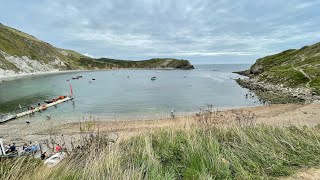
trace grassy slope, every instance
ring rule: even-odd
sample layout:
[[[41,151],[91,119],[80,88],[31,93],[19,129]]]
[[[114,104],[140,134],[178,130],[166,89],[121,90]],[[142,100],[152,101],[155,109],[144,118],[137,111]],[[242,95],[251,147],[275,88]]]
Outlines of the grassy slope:
[[[0,24],[0,50],[3,51],[12,56],[19,56],[17,57],[27,56],[31,59],[40,61],[41,62],[47,64],[53,61],[58,58],[67,64],[67,67],[55,67],[63,70],[74,69],[78,69],[78,64],[76,61],[82,55],[76,52],[66,51],[71,53],[66,55],[60,52],[61,50],[52,46],[48,43],[39,40],[32,36],[15,29],[8,27],[4,25]],[[0,61],[6,65],[2,69],[8,69],[19,70],[15,67],[10,66],[11,63],[7,61],[2,57],[0,55]]]
[[[181,60],[169,58],[153,58],[153,59],[137,61],[121,60],[106,58],[101,58],[99,59],[94,59],[99,62],[100,62],[100,64],[104,63],[107,67],[116,68],[164,68],[183,69],[192,69],[194,68],[190,63],[188,60]],[[87,62],[89,62],[90,58],[81,58],[81,60],[80,60],[85,66]]]
[[[280,53],[262,58],[257,60],[255,64],[250,68],[250,73],[255,77],[261,81],[277,84],[283,84],[289,87],[310,87],[314,91],[320,93],[320,43],[318,43],[313,45],[304,47],[300,49],[296,50],[291,49]]]
[[[193,127],[180,130],[165,129],[141,135],[118,143],[111,147],[103,141],[96,138],[94,143],[55,168],[45,168],[36,161],[31,161],[28,159],[19,159],[11,161],[2,161],[0,164],[0,178],[5,179],[15,178],[30,179],[140,179],[270,179],[290,175],[300,168],[318,166],[320,162],[320,154],[318,153],[320,146],[320,136],[318,127],[283,127],[261,126],[254,126],[250,127],[235,127],[226,129]],[[29,160],[26,164],[21,162]]]

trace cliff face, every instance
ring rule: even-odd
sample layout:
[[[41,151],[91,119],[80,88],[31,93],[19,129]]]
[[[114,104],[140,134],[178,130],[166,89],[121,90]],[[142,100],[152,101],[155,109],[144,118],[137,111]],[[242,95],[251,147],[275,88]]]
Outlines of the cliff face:
[[[81,69],[77,61],[83,56],[79,53],[73,51],[56,48],[48,43],[39,40],[32,36],[15,29],[9,27],[2,24],[0,24],[0,76],[6,76],[17,74],[24,74],[42,72],[65,70],[77,69]]]
[[[92,59],[74,51],[57,48],[32,36],[18,30],[11,28],[0,23],[0,78],[20,74],[26,74],[42,72],[66,70],[97,69],[122,68],[164,68],[187,69],[193,69],[193,67],[187,60],[165,59],[152,59],[144,61],[124,61],[105,58],[99,59]]]
[[[304,47],[300,49],[292,49],[273,55],[258,59],[255,64],[251,66],[249,70],[238,73],[244,75],[251,77],[247,79],[253,86],[260,85],[258,86],[270,87],[269,90],[273,90],[277,89],[277,91],[294,96],[309,99],[314,97],[320,95],[320,43],[318,43],[313,45]]]

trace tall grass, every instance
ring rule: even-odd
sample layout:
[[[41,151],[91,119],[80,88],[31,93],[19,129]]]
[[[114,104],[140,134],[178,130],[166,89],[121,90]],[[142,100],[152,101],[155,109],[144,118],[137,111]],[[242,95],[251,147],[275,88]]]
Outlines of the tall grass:
[[[261,125],[253,126],[222,128],[211,127],[207,128],[196,126],[187,127],[180,130],[174,129],[162,129],[136,136],[118,143],[112,143],[99,136],[88,146],[54,168],[48,168],[31,162],[6,168],[7,164],[1,163],[1,178],[6,179],[100,179],[271,179],[290,175],[300,168],[318,166],[320,162],[320,136],[318,127],[276,127]],[[12,162],[18,164],[22,160],[18,159]]]

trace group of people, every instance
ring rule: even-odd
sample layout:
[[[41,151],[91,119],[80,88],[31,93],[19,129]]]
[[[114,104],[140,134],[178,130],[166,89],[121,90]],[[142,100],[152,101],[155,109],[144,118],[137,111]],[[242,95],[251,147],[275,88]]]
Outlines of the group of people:
[[[37,145],[33,144],[30,143],[29,147],[26,143],[22,146],[22,150],[26,152],[34,153],[38,151],[39,149]],[[17,153],[18,151],[17,147],[15,143],[11,143],[13,144],[9,144],[6,148],[6,153]]]
[[[25,143],[22,148],[22,150],[25,150],[23,151],[33,153],[38,151],[39,149],[37,145],[33,144],[32,146],[31,142],[29,146]]]

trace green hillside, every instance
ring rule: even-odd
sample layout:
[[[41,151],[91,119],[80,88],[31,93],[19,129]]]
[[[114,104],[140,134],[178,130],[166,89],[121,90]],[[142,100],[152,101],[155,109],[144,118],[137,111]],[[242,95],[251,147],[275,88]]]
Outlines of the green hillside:
[[[134,61],[124,60],[120,60],[105,58],[101,58],[96,60],[100,62],[106,63],[110,66],[116,67],[119,68],[145,68],[149,69],[156,68],[160,69],[164,68],[175,69],[194,69],[193,65],[191,65],[189,61],[181,59],[181,60],[169,58],[155,58],[147,60]],[[82,58],[82,60],[84,59],[86,58]]]
[[[193,69],[193,66],[187,60],[165,59],[153,59],[145,61],[126,61],[103,58],[99,59],[92,59],[74,51],[57,48],[32,36],[18,30],[11,28],[0,23],[0,77],[14,74],[23,73],[45,72],[48,71],[86,69],[99,69],[122,68],[168,68],[189,69]]]
[[[271,84],[280,85],[291,88],[305,87],[311,90],[315,94],[320,94],[320,43],[318,43],[313,45],[304,47],[298,50],[292,49],[273,55],[258,59],[254,65],[247,71],[241,73],[256,79],[257,81],[262,82],[266,82]]]
[[[21,57],[25,56],[31,60],[35,60],[43,64],[50,64],[51,67],[55,69],[64,70],[78,69],[79,67],[77,61],[82,55],[76,52],[62,49],[56,48],[48,43],[39,40],[32,36],[18,30],[9,27],[2,24],[0,24],[0,68],[7,70],[12,70],[16,72],[23,71],[16,63],[10,61],[5,58],[6,56],[17,57]]]

